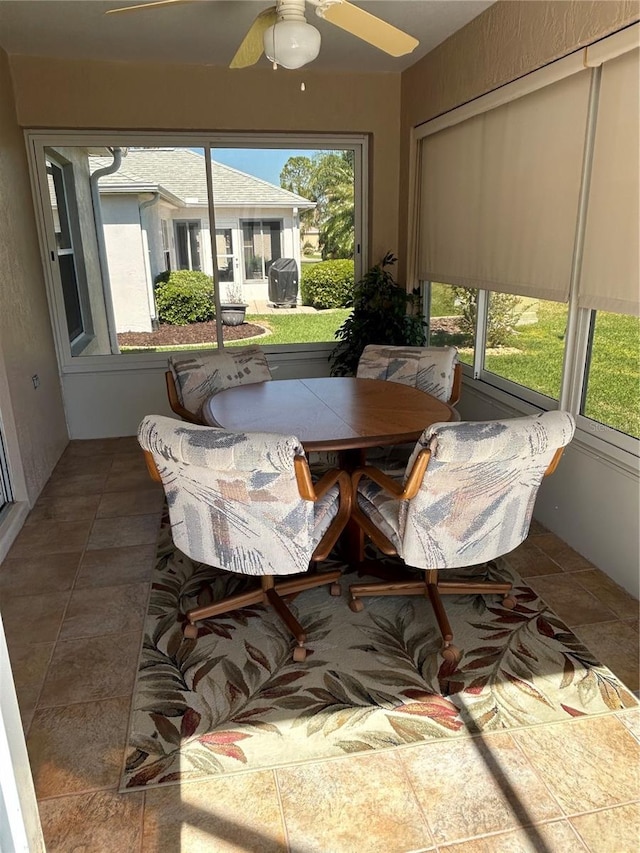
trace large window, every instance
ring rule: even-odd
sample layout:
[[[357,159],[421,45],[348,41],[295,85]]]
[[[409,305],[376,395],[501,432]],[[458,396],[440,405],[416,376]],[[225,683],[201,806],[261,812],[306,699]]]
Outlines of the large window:
[[[580,427],[636,455],[640,436],[640,230],[639,215],[640,77],[639,24],[623,31],[435,119],[415,131],[417,188],[414,199],[415,240],[410,252],[415,278],[427,288],[431,343],[455,343],[470,376],[501,393],[505,392],[543,409],[558,406],[576,414]]]
[[[640,439],[640,318],[603,312],[592,312],[590,334],[589,357],[580,413],[601,424]]]
[[[231,138],[217,139],[214,145],[191,136],[182,146],[167,147],[136,145],[123,134],[118,137],[79,135],[76,144],[55,145],[55,135],[33,134],[40,188],[49,187],[51,217],[42,230],[47,232],[47,257],[54,251],[59,269],[50,282],[59,336],[69,339],[69,349],[61,353],[63,363],[72,356],[127,355],[179,349],[202,349],[219,345],[238,346],[259,339],[260,346],[335,343],[335,332],[348,316],[351,287],[362,271],[364,137],[345,138],[333,146],[296,140],[296,147],[251,140],[252,147],[228,147]],[[216,319],[216,304],[231,301],[247,305],[245,322],[231,329]],[[271,293],[271,267],[279,259],[287,260],[287,303],[284,308]],[[348,282],[326,280],[337,273],[329,263],[337,259],[350,262],[338,271]]]

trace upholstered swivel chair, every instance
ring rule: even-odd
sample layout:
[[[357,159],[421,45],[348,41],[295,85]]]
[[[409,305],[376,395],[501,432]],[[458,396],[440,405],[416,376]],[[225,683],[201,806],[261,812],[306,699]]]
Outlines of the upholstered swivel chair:
[[[229,596],[209,605],[188,610],[185,637],[197,638],[197,621],[257,603],[270,604],[296,639],[294,659],[301,662],[306,657],[306,633],[282,598],[319,585],[331,584],[331,594],[340,595],[340,571],[309,573],[310,564],[326,559],[351,515],[351,485],[347,473],[335,470],[328,472],[313,485],[303,449],[295,437],[264,433],[236,433],[153,415],[145,417],[139,427],[138,440],[145,453],[151,476],[162,482],[166,495],[174,545],[192,559],[237,574],[256,576],[261,581],[257,589]],[[274,577],[301,575],[276,583]]]
[[[457,348],[452,346],[432,347],[390,346],[373,344],[365,347],[358,363],[357,378],[384,380],[409,385],[430,394],[440,400],[454,406],[460,399],[462,375]],[[391,476],[402,476],[414,447],[411,443],[371,449],[367,454],[368,460]],[[454,410],[455,420],[459,420],[458,412]]]
[[[575,425],[571,415],[556,411],[534,416],[499,421],[434,424],[425,431],[417,443],[403,481],[394,479],[373,467],[360,468],[351,475],[354,488],[353,519],[385,555],[399,555],[407,566],[422,570],[424,576],[406,580],[400,577],[381,583],[361,583],[350,585],[350,608],[357,612],[363,608],[362,595],[423,595],[430,598],[443,639],[443,658],[455,664],[461,653],[452,643],[453,635],[440,595],[444,593],[473,594],[500,593],[507,608],[515,606],[510,583],[438,580],[438,570],[462,568],[485,563],[513,550],[527,537],[537,491],[544,476],[554,471],[563,449],[573,437]]]
[[[360,378],[387,380],[412,386],[454,406],[460,400],[461,384],[461,366],[458,360],[458,350],[453,346],[435,347],[390,346],[373,344],[365,347],[359,361],[356,376]]]
[[[213,395],[234,386],[269,381],[272,377],[264,352],[257,346],[222,349],[209,354],[168,358],[169,369],[165,374],[169,401],[172,411],[185,421],[197,424],[204,424],[202,413],[203,404]]]

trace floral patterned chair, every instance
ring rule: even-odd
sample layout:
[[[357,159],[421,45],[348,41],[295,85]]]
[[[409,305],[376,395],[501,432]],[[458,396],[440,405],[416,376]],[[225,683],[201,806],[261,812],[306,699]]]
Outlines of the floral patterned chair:
[[[352,475],[354,494],[353,519],[384,554],[401,556],[406,566],[423,570],[423,578],[413,575],[412,579],[389,578],[387,583],[359,583],[350,586],[350,608],[356,612],[364,608],[359,596],[409,594],[429,597],[444,641],[442,656],[453,664],[460,659],[460,651],[452,644],[453,634],[439,594],[502,593],[504,606],[515,607],[510,583],[438,580],[438,569],[455,569],[489,562],[515,549],[527,537],[537,491],[544,476],[554,471],[564,448],[573,437],[575,425],[572,415],[554,410],[538,416],[483,422],[439,423],[427,428],[416,445],[403,480],[394,479],[374,467],[359,468]]]
[[[461,366],[458,360],[458,350],[453,346],[432,347],[388,346],[371,344],[365,347],[359,361],[356,376],[360,378],[387,380],[413,386],[451,405],[455,405],[460,400],[461,380]]]
[[[350,517],[351,485],[347,473],[333,469],[313,485],[304,451],[296,437],[264,433],[235,433],[216,428],[190,424],[154,414],[143,419],[137,435],[152,476],[163,483],[168,506],[174,546],[192,559],[234,573],[260,577],[260,587],[188,611],[185,637],[196,638],[198,621],[256,603],[270,604],[297,640],[293,659],[300,661],[306,657],[305,632],[282,598],[319,585],[331,584],[331,594],[340,595],[340,571],[304,574],[276,584],[274,577],[307,573],[311,563],[326,559]]]
[[[190,357],[169,357],[169,370],[165,373],[169,402],[172,410],[185,421],[203,425],[202,406],[211,396],[233,386],[269,381],[272,377],[265,354],[257,345],[250,347],[222,349],[206,355],[197,354]]]

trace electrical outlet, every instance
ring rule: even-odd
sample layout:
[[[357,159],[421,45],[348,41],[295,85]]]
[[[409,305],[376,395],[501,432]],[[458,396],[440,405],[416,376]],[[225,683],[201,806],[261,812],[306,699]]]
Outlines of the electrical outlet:
[[[38,374],[34,374],[31,378],[32,378],[32,381],[34,389],[36,389],[39,387],[40,383],[39,375]]]

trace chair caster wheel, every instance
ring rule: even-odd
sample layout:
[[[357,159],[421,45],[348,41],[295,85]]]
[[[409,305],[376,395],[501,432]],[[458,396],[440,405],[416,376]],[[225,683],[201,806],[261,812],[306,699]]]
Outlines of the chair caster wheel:
[[[336,597],[341,596],[342,592],[341,586],[339,582],[335,582],[330,585],[330,595]]]
[[[194,624],[188,623],[185,627],[183,633],[185,638],[190,639],[197,639],[198,635],[198,627]]]
[[[441,651],[441,654],[444,660],[449,663],[456,664],[460,661],[461,657],[461,651],[454,645],[450,644],[450,645],[443,647]]]
[[[352,611],[356,613],[364,610],[364,603],[359,599],[350,599],[349,606]]]
[[[515,608],[517,601],[515,597],[509,594],[503,598],[501,603],[503,607],[511,610]]]
[[[301,662],[305,661],[307,654],[306,648],[300,646],[296,646],[293,651],[292,657],[295,662]]]

